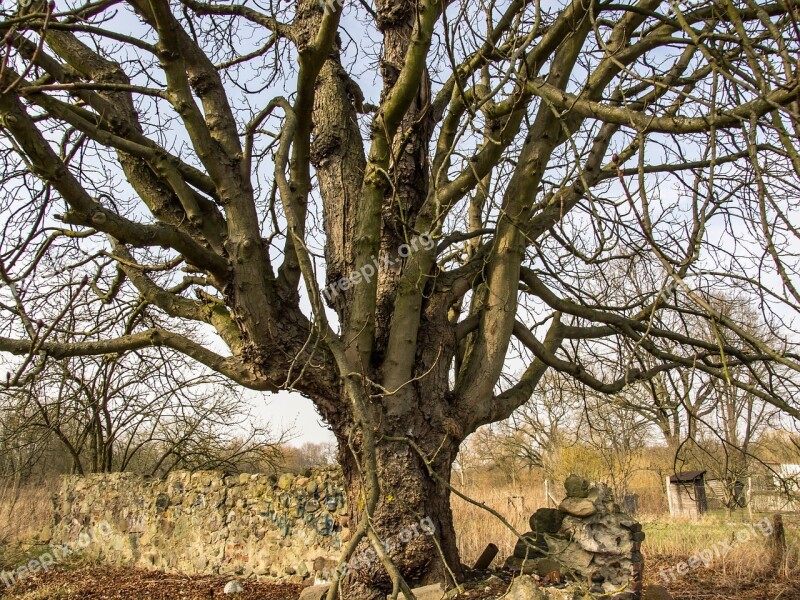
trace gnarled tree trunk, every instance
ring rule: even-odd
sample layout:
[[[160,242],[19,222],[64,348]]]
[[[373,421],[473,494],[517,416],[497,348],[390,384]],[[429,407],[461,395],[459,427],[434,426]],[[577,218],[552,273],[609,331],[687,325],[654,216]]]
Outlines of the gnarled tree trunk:
[[[462,576],[450,504],[450,492],[444,482],[449,482],[451,466],[459,445],[441,433],[430,431],[412,440],[422,448],[432,449],[431,456],[436,456],[428,466],[413,447],[405,442],[382,442],[377,449],[377,462],[381,491],[377,506],[371,518],[376,534],[384,544],[388,555],[411,586],[439,582],[447,582]],[[361,544],[348,563],[347,574],[343,581],[345,598],[383,599],[392,589],[392,584],[384,566],[371,545],[366,542]],[[353,528],[365,518],[363,479],[361,470],[348,446],[338,455],[343,468]],[[407,431],[395,432],[381,431],[380,435],[405,435]],[[436,475],[429,474],[429,467]]]

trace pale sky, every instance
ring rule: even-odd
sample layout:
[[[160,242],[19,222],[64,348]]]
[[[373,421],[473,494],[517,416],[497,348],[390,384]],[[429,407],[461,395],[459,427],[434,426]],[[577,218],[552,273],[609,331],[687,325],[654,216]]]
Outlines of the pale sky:
[[[324,442],[335,442],[335,438],[316,411],[311,401],[300,394],[295,392],[282,391],[277,393],[263,393],[247,391],[246,396],[254,410],[255,415],[264,421],[272,424],[276,431],[285,428],[293,428],[294,437],[289,443],[293,446],[299,446],[307,442],[319,443]]]

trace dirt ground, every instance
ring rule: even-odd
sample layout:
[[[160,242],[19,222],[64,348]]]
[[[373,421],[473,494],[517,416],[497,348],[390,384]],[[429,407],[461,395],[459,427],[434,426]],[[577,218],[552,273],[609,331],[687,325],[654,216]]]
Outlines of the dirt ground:
[[[33,575],[9,589],[0,589],[0,599],[31,600],[90,600],[200,600],[232,598],[239,600],[296,600],[303,588],[299,585],[259,583],[252,581],[242,581],[244,592],[236,596],[224,595],[223,590],[230,577],[208,576],[187,576],[135,569],[110,568],[96,565],[69,569],[57,568],[45,574]],[[477,600],[502,597],[508,585],[496,577],[492,583],[468,583],[465,587],[464,600]]]
[[[223,594],[223,588],[230,578],[215,576],[186,576],[146,570],[113,568],[95,565],[85,565],[51,570],[47,573],[38,573],[10,588],[0,585],[0,598],[24,600],[184,600],[201,600],[231,598]],[[701,570],[690,576],[670,583],[667,587],[677,600],[800,600],[800,579],[788,580],[777,580],[764,577],[754,577],[751,581],[733,580],[714,570]],[[242,595],[236,596],[240,600],[296,600],[302,588],[298,585],[261,583],[246,581]],[[493,600],[501,597],[507,587],[506,583],[496,577],[490,582],[472,583],[462,598],[473,600]],[[651,576],[651,582],[658,582]]]
[[[231,578],[215,576],[188,576],[135,569],[112,568],[101,566],[85,566],[72,569],[55,569],[48,572],[34,574],[11,588],[0,591],[0,598],[20,600],[112,600],[179,600],[201,600],[231,598],[223,593],[224,586]],[[245,592],[236,596],[237,600],[295,600],[303,587],[297,585],[244,582]]]

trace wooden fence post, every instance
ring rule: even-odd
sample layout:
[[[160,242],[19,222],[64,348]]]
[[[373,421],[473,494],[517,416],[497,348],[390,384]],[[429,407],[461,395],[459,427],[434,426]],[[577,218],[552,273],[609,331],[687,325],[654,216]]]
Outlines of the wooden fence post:
[[[772,538],[773,564],[776,572],[782,572],[784,576],[788,576],[787,569],[787,563],[786,559],[787,553],[786,539],[784,525],[781,513],[776,513],[773,517],[773,534]]]
[[[486,570],[489,566],[499,551],[498,547],[493,543],[489,543],[472,568],[475,570]]]
[[[672,517],[673,513],[673,503],[671,493],[670,476],[666,476],[666,491],[668,506],[669,513]]]

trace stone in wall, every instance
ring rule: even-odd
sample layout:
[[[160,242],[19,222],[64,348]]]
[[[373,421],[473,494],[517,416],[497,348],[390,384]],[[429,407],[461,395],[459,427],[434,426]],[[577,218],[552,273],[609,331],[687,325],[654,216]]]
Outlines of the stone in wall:
[[[350,537],[346,500],[340,470],[331,468],[315,471],[306,476],[285,474],[278,477],[261,474],[226,475],[219,472],[175,472],[162,479],[146,478],[127,473],[64,477],[60,489],[54,497],[55,513],[53,543],[71,543],[85,529],[103,521],[110,523],[112,534],[101,544],[94,544],[87,550],[89,557],[118,564],[188,573],[237,575],[294,582],[312,581],[340,555],[342,546]]]
[[[505,566],[514,571],[550,578],[564,574],[585,585],[590,592],[600,594],[614,594],[615,599],[637,599],[641,596],[643,560],[640,550],[644,535],[640,524],[621,511],[608,487],[602,484],[592,484],[581,478],[570,475],[565,484],[567,495],[557,509],[544,508],[536,511],[530,518],[531,531],[523,534],[515,548],[514,555],[507,559]]]

